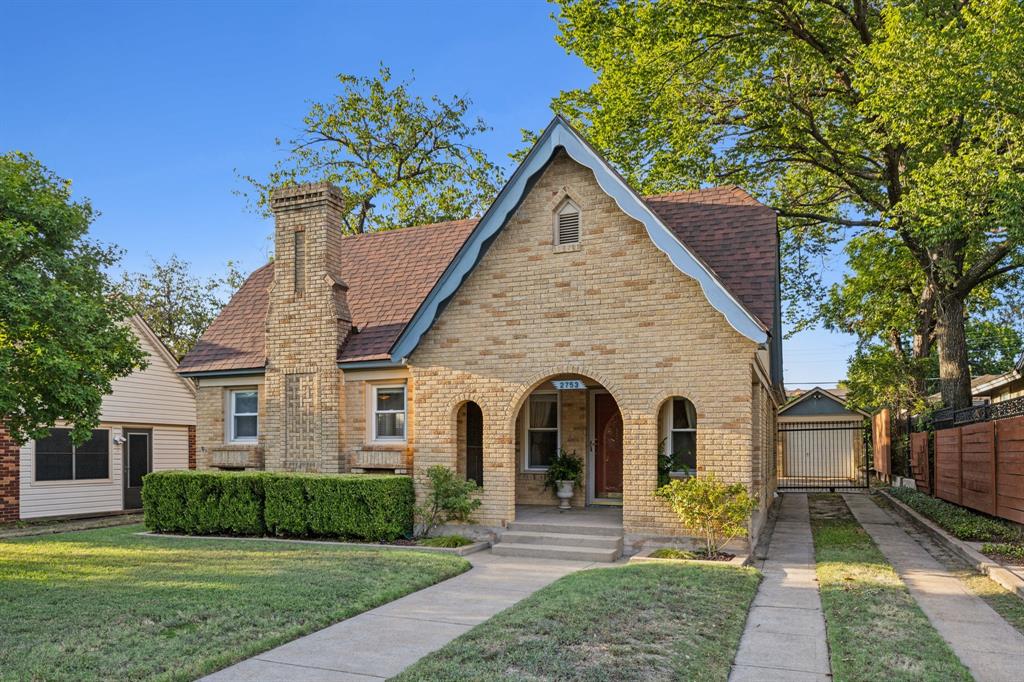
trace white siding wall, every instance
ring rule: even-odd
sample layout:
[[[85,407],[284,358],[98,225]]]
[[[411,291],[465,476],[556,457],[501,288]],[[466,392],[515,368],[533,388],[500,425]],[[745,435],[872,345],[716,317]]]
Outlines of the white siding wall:
[[[149,366],[113,383],[113,392],[104,398],[101,418],[103,422],[133,424],[163,424],[196,425],[196,402],[195,395],[177,374],[162,352],[156,348],[148,333],[137,328],[137,336],[149,359]]]

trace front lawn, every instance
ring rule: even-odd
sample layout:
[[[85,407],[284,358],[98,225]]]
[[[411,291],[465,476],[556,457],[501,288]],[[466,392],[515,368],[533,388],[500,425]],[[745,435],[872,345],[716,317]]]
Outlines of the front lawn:
[[[887,680],[972,680],[970,674],[925,616],[893,568],[838,495],[811,495],[809,499],[815,555],[822,607],[824,612],[833,678],[837,682]]]
[[[189,680],[465,571],[470,565],[461,558],[446,555],[247,540],[181,539],[135,535],[142,526],[125,526],[0,542],[0,680]]]
[[[537,680],[726,680],[744,628],[747,612],[761,578],[755,570],[722,566],[644,564],[582,571],[562,578],[457,639],[405,671],[397,680],[477,680],[500,679]]]

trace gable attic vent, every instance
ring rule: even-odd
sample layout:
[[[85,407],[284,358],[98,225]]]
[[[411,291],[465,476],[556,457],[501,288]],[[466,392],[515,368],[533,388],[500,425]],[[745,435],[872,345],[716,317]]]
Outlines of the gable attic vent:
[[[578,208],[571,203],[566,203],[557,214],[556,237],[556,245],[578,244],[580,240],[580,214]]]

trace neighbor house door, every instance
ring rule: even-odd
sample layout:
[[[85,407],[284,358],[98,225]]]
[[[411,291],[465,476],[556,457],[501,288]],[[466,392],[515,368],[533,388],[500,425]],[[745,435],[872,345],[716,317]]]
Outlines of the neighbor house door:
[[[142,507],[142,477],[152,470],[152,450],[151,446],[152,430],[130,429],[124,429],[123,435],[126,440],[123,446],[124,450],[123,458],[124,464],[123,476],[124,496],[124,509],[138,509]]]
[[[623,489],[623,420],[618,407],[613,397],[606,393],[596,393],[594,397],[594,429],[595,445],[594,468],[595,498],[621,498]]]

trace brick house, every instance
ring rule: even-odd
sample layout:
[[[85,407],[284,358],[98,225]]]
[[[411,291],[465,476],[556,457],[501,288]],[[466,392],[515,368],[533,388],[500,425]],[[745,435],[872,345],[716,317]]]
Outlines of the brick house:
[[[499,530],[529,510],[558,501],[542,485],[546,463],[560,447],[585,459],[585,485],[573,502],[580,507],[621,509],[621,528],[637,536],[678,535],[683,529],[653,492],[657,485],[659,443],[672,455],[672,476],[713,472],[721,479],[744,482],[764,502],[751,524],[756,533],[775,484],[775,417],[782,398],[778,242],[775,213],[734,186],[640,198],[564,120],[556,117],[482,218],[344,237],[340,229],[341,193],[327,183],[292,187],[274,193],[275,260],[252,274],[178,370],[198,381],[198,465],[204,467],[282,471],[412,473],[421,485],[425,469],[440,463],[482,483],[479,523]]]

